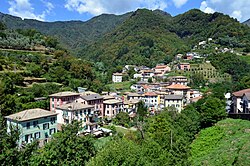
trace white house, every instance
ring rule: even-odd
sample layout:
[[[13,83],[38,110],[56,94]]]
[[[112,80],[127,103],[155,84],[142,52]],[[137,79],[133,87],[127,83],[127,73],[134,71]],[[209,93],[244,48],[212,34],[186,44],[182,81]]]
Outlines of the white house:
[[[115,83],[120,82],[122,82],[122,78],[123,74],[121,73],[113,73],[112,77],[112,81]]]

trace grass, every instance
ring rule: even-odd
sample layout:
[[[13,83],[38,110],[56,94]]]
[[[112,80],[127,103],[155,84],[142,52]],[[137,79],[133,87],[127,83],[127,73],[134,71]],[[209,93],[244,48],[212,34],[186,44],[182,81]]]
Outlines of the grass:
[[[110,87],[111,90],[120,91],[125,92],[126,91],[130,91],[130,86],[133,84],[129,81],[124,81],[126,82],[115,83],[109,84],[106,86]]]
[[[98,151],[102,149],[110,140],[111,142],[112,137],[110,136],[106,137],[104,137],[97,139],[96,140],[94,144],[94,145]]]
[[[250,56],[240,56],[240,58],[249,64],[250,64]]]

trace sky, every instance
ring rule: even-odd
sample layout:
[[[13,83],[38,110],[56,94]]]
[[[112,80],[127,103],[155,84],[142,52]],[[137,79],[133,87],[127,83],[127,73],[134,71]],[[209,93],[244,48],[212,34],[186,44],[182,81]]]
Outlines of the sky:
[[[0,12],[16,16],[23,18],[32,19],[36,19],[42,21],[49,21],[47,22],[57,21],[80,20],[85,21],[90,19],[95,16],[105,13],[110,14],[117,14],[119,15],[128,12],[137,10],[139,8],[145,8],[153,10],[158,9],[163,10],[169,13],[173,16],[183,13],[191,9],[195,8],[207,13],[221,12],[222,13],[227,14],[241,22],[250,19],[250,0],[0,0]]]

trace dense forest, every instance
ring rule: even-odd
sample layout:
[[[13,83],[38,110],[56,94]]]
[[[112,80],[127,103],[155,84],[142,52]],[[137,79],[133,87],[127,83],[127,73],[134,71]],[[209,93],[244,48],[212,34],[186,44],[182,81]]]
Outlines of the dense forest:
[[[67,48],[75,55],[86,58],[92,61],[100,61],[108,65],[112,62],[114,65],[120,64],[124,65],[127,60],[130,64],[152,63],[167,62],[177,53],[189,50],[199,42],[207,39],[212,38],[219,44],[225,47],[238,49],[242,51],[250,49],[249,41],[250,37],[250,28],[234,19],[221,13],[207,14],[195,9],[189,11],[183,14],[178,15],[174,17],[162,11],[158,10],[153,11],[145,9],[138,9],[137,11],[118,16],[105,14],[95,17],[88,21],[84,22],[79,21],[59,22],[54,22],[50,23],[31,20],[22,20],[19,18],[3,14],[0,14],[0,19],[8,28],[15,29],[35,29],[45,34],[54,36],[59,40],[61,44]]]

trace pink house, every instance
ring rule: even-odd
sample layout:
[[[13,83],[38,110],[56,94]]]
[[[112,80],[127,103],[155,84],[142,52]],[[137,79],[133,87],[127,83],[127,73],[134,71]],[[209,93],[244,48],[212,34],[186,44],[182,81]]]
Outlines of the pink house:
[[[189,71],[190,69],[190,64],[188,63],[180,63],[179,65],[179,69],[182,70]]]
[[[65,91],[67,92],[61,92],[50,95],[49,94],[50,100],[50,111],[51,111],[55,112],[56,108],[56,107],[63,106],[61,105],[66,104],[74,101],[81,96],[80,95],[80,94],[73,92]]]
[[[171,68],[169,66],[165,65],[158,65],[154,68],[154,72],[155,76],[161,76],[159,77],[165,76],[163,75],[167,72],[170,72],[171,70]]]

